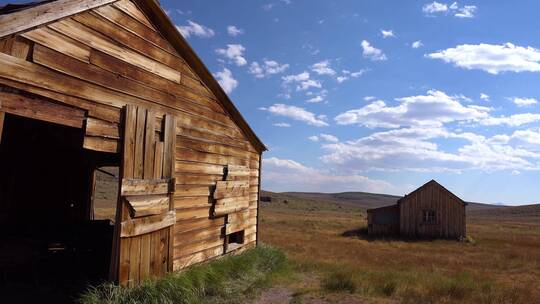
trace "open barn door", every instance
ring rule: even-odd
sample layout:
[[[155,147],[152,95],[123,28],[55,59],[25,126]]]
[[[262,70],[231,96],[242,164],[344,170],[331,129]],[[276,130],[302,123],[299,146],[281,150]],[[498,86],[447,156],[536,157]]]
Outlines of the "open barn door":
[[[155,113],[140,107],[126,106],[124,120],[124,131],[122,153],[122,162],[120,176],[120,190],[116,226],[114,258],[112,269],[113,279],[117,279],[120,284],[134,286],[147,279],[162,276],[172,269],[171,251],[173,239],[172,235],[175,216],[173,200],[174,184],[174,158],[176,121],[174,116],[168,115],[157,118]]]

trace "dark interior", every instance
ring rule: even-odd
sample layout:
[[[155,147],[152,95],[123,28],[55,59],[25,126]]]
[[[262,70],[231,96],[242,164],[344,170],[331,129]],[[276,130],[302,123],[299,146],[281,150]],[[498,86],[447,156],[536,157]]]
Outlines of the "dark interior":
[[[69,303],[89,284],[98,284],[108,278],[113,231],[113,223],[109,220],[94,220],[91,201],[93,173],[95,168],[106,165],[115,165],[119,163],[118,155],[89,151],[82,148],[83,134],[81,129],[73,128],[6,114],[0,148],[0,232],[0,303],[31,302],[39,297],[39,303]]]

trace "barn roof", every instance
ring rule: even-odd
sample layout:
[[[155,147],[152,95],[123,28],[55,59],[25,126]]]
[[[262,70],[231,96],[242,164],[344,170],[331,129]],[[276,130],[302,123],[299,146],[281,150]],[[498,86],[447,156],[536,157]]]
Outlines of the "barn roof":
[[[131,0],[136,3],[162,35],[170,42],[172,47],[187,61],[190,66],[217,98],[246,136],[258,151],[262,152],[268,149],[255,133],[205,65],[178,30],[166,13],[162,9],[157,0]],[[0,39],[15,34],[77,14],[82,12],[113,3],[119,0],[49,0],[22,4],[8,4],[0,8]]]
[[[406,194],[403,198],[399,199],[397,203],[400,204],[402,200],[413,194],[414,194],[426,187],[431,186],[429,185],[434,185],[437,187],[441,188],[446,192],[452,196],[456,198],[465,205],[468,205],[468,203],[464,201],[456,195],[447,189],[435,180],[430,180],[430,181],[426,183],[420,187],[413,191],[407,195]]]

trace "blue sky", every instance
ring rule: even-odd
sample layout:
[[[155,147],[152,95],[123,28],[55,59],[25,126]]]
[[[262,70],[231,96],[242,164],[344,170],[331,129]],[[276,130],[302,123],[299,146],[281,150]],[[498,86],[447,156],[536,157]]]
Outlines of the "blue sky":
[[[319,192],[364,191],[403,195],[431,179],[435,179],[466,200],[494,203],[523,204],[540,202],[540,188],[534,182],[540,178],[540,48],[540,37],[535,31],[540,25],[537,15],[540,5],[537,1],[469,1],[465,2],[324,0],[214,1],[193,0],[183,1],[161,0],[162,6],[224,88],[253,128],[271,150],[264,155],[262,188],[277,191],[315,191]]]
[[[533,1],[508,2],[504,1],[444,2],[415,1],[273,1],[162,1],[168,13],[227,91],[250,123],[270,149],[263,162],[263,188],[278,191],[364,191],[404,194],[431,179],[436,179],[466,200],[510,204],[539,203],[540,188],[535,185],[540,169],[540,117],[538,113],[540,58],[540,37],[532,32],[540,23],[535,15],[540,5]]]

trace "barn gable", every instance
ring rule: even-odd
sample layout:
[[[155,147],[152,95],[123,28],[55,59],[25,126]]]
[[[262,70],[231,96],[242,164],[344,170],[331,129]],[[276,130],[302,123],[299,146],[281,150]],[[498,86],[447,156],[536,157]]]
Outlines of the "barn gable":
[[[456,195],[434,180],[430,180],[430,181],[426,183],[404,197],[398,200],[398,205],[404,202],[407,202],[406,198],[409,196],[414,195],[428,188],[434,187],[435,188],[439,191],[441,191],[448,195],[452,196],[455,200],[456,201],[460,202],[465,205],[467,205],[468,204]]]
[[[128,79],[118,81],[118,90],[152,102],[152,107],[159,111],[168,112],[172,104],[187,107],[186,112],[197,112],[199,116],[215,119],[238,133],[251,142],[253,149],[260,152],[267,149],[252,130],[218,83],[176,28],[159,4],[152,0],[56,0],[23,5],[5,6],[0,21],[0,51],[19,57],[24,57],[29,54],[28,49],[37,43],[38,56],[31,56],[34,62],[74,77],[73,71],[67,71],[68,67],[86,75],[88,71],[79,69],[86,63],[108,71],[115,76],[122,76]],[[121,98],[108,98],[102,103],[116,107],[123,103]],[[58,53],[67,56],[64,61],[48,63],[44,57],[56,57]],[[131,81],[140,82],[159,91],[142,89],[137,86],[130,85]],[[108,79],[95,79],[96,84],[110,83]],[[122,66],[121,61],[128,62],[133,66]],[[126,88],[133,88],[133,91],[126,92]],[[117,50],[111,54],[110,49]]]

